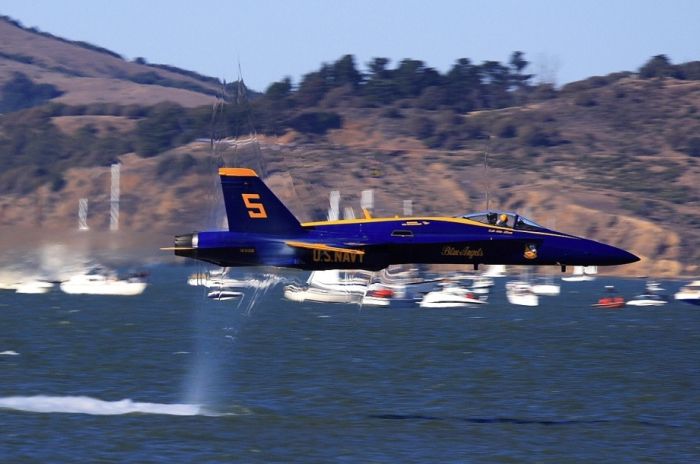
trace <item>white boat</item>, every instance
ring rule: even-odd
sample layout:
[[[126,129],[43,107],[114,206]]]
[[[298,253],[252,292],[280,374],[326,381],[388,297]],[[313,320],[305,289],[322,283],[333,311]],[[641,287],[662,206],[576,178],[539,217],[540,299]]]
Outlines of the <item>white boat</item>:
[[[403,299],[408,297],[415,292],[416,288],[426,282],[420,276],[418,269],[404,265],[391,265],[386,268],[381,270],[376,273],[374,279],[383,287],[392,290],[394,298]]]
[[[477,275],[472,277],[472,281],[469,287],[474,293],[479,294],[489,294],[490,290],[494,285],[494,280],[490,277],[483,275]]]
[[[667,304],[666,300],[660,296],[652,293],[648,293],[636,296],[626,302],[626,305],[631,306],[661,306]]]
[[[361,272],[333,270],[325,270],[321,271],[313,271],[310,276],[307,282],[312,287],[334,293],[348,293],[361,296],[366,293],[371,275]]]
[[[540,296],[556,296],[560,295],[560,285],[554,283],[552,277],[548,277],[543,280],[537,282],[531,285],[533,293]]]
[[[113,274],[100,270],[94,269],[86,273],[74,275],[60,284],[60,288],[64,293],[73,294],[108,295],[133,296],[141,294],[147,286],[147,284],[142,277],[132,277],[125,279],[119,279]]]
[[[538,306],[539,302],[538,295],[534,293],[530,284],[523,281],[511,281],[506,283],[506,295],[509,303],[516,305],[529,306]]]
[[[675,300],[695,305],[700,305],[700,280],[696,280],[682,287],[674,296]]]
[[[374,283],[368,287],[366,294],[362,298],[360,304],[363,306],[368,306],[389,307],[391,298],[394,296],[394,291],[382,284]]]
[[[666,290],[661,286],[661,284],[660,283],[655,281],[650,280],[646,282],[646,291],[650,293],[657,293],[657,294],[662,292]]]
[[[595,279],[594,275],[597,274],[597,266],[574,266],[573,272],[571,276],[562,277],[562,281],[573,282],[591,281]]]
[[[16,289],[19,284],[18,282],[0,282],[0,290],[6,290],[15,291]]]
[[[365,295],[362,299],[360,303],[362,306],[381,307],[388,307],[390,304],[390,299],[385,297],[379,297],[371,295]]]
[[[352,303],[357,301],[363,296],[351,293],[344,293],[334,292],[309,286],[307,287],[302,287],[294,285],[288,285],[284,287],[283,295],[286,299],[297,302],[303,302],[307,301],[311,302],[332,303]]]
[[[480,299],[472,292],[469,289],[453,285],[444,285],[436,290],[426,293],[420,301],[419,306],[423,308],[443,308],[462,307],[472,305],[479,305],[486,304],[486,301]]]
[[[25,294],[43,294],[47,293],[54,287],[54,283],[40,280],[28,280],[30,281],[21,282],[13,286],[16,293]]]
[[[192,274],[188,277],[187,284],[191,286],[202,286],[208,288],[218,288],[222,287],[239,288],[256,287],[260,281],[253,279],[234,279],[226,277],[226,275],[215,272],[208,273],[198,273]]]
[[[243,294],[242,292],[234,291],[230,289],[223,288],[219,289],[213,290],[207,293],[207,298],[219,301],[223,301],[228,300],[240,298]]]
[[[209,273],[195,273],[188,276],[187,284],[191,286],[202,286],[209,287],[210,277]]]
[[[325,270],[323,271],[313,271],[307,281],[307,286],[303,287],[295,285],[291,285],[285,286],[283,294],[288,300],[303,302],[302,301],[336,303],[349,303],[360,302],[368,288],[369,274],[361,272],[332,270]]]
[[[489,265],[486,270],[482,275],[486,277],[497,278],[506,277],[506,265]]]

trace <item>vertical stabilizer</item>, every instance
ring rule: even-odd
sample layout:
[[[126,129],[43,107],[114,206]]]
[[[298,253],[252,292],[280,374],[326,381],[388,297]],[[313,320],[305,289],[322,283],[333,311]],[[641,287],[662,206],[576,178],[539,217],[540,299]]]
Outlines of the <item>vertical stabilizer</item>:
[[[244,168],[220,168],[219,172],[228,222],[229,231],[282,235],[294,235],[302,230],[300,223],[286,207],[261,180],[253,170]]]

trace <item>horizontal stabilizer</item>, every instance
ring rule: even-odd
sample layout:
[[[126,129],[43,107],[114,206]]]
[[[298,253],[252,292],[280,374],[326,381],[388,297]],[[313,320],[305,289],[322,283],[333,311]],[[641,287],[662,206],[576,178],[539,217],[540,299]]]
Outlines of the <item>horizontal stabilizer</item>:
[[[311,249],[345,253],[357,255],[363,255],[366,253],[362,250],[358,250],[354,249],[331,246],[325,244],[313,243],[294,241],[286,241],[285,244],[292,247],[296,248]]]

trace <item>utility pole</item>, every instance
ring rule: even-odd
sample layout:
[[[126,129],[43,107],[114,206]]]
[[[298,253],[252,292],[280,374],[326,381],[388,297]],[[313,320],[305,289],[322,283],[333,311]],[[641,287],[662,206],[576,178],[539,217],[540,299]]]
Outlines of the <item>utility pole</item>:
[[[118,231],[119,227],[119,209],[120,187],[120,163],[111,164],[111,183],[110,206],[110,231]]]
[[[78,224],[78,229],[82,231],[90,229],[87,224],[88,204],[88,198],[80,198],[79,201]]]

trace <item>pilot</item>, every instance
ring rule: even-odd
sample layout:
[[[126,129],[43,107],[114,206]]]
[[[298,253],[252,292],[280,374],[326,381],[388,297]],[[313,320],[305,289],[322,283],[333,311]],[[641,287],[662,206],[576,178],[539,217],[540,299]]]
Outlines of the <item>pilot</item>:
[[[496,225],[497,221],[497,213],[493,212],[495,213],[488,213],[487,216],[487,220],[490,225]]]
[[[497,222],[496,223],[497,226],[501,226],[506,227],[508,222],[508,217],[506,214],[502,213],[499,217]]]

